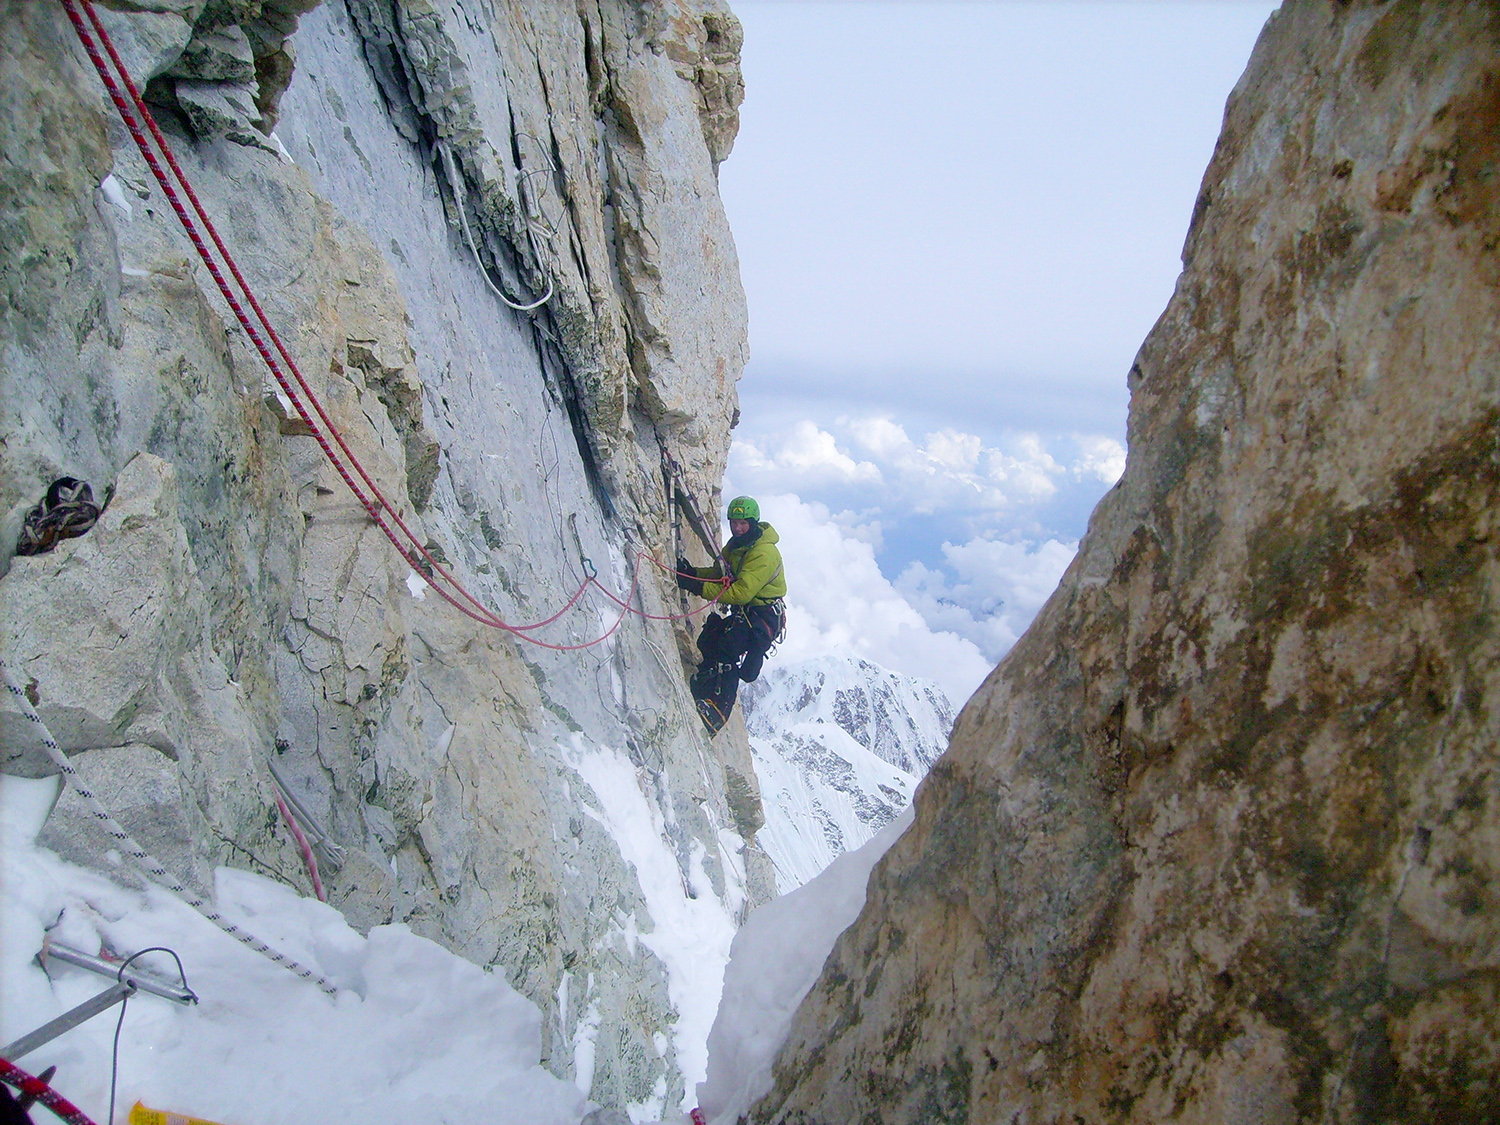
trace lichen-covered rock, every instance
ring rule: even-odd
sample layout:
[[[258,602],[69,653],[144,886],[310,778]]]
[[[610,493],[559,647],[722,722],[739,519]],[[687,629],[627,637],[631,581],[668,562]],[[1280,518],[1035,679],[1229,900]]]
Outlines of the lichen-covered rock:
[[[210,29],[197,29],[172,66],[165,73],[172,77],[199,80],[244,82],[255,77],[255,59],[250,42],[244,31],[235,25]]]
[[[962,712],[947,753],[918,792],[916,822],[875,871],[864,913],[838,942],[777,1063],[775,1089],[749,1116],[755,1122],[1491,1122],[1500,1103],[1500,646],[1496,499],[1500,486],[1500,15],[1492,4],[1288,2],[1270,21],[1231,100],[1188,237],[1178,289],[1131,371],[1130,461],[1123,479],[1097,510],[1074,565],[1032,628]]]
[[[261,119],[256,104],[258,89],[254,83],[205,81],[179,77],[172,85],[173,105],[184,117],[196,137],[203,139],[225,137],[238,143],[252,145],[263,143],[252,127]]]

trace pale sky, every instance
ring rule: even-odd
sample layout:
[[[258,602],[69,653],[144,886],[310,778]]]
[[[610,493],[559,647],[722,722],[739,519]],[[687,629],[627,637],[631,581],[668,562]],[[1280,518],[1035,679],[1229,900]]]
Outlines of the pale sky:
[[[719,174],[750,306],[751,360],[740,386],[742,413],[729,473],[731,490],[778,496],[793,605],[805,622],[795,654],[840,647],[905,672],[953,668],[944,686],[960,700],[1030,621],[1072,555],[1092,507],[1122,471],[1127,369],[1172,292],[1190,214],[1222,120],[1223,107],[1274,4],[1252,0],[1125,2],[729,0],[746,29],[742,60],[747,90],[737,142]],[[874,595],[896,597],[916,617],[901,638],[831,592],[825,561],[840,550]],[[799,591],[790,532],[822,544]],[[933,634],[914,644],[912,628]]]

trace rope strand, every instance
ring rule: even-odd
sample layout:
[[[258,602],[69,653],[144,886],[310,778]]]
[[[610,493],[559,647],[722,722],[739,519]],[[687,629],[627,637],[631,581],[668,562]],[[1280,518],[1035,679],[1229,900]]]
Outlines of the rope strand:
[[[0,1080],[21,1090],[23,1094],[33,1097],[68,1125],[96,1125],[93,1121],[76,1106],[56,1092],[47,1082],[26,1072],[7,1059],[0,1058]]]
[[[194,892],[187,889],[121,827],[83,781],[34,708],[6,662],[0,658],[0,672],[6,688],[16,699],[23,716],[35,726],[49,756],[84,800],[94,818],[148,877],[177,895],[225,933],[303,979],[315,984],[331,997],[336,995],[336,987],[322,975],[279,952],[226,919]]]
[[[274,794],[278,809],[297,843],[310,879],[315,896],[321,902],[327,902],[327,897],[321,880],[317,862],[307,838],[280,792]]]
[[[435,556],[410,528],[344,440],[244,278],[139,93],[90,0],[61,0],[81,43],[140,152],[219,291],[289,401],[351,493],[403,558],[443,600],[477,623],[502,630],[531,644],[556,651],[578,651],[604,642],[618,630],[626,616],[633,614],[647,620],[675,621],[691,617],[709,607],[674,615],[650,614],[631,605],[640,579],[637,566],[630,592],[622,599],[589,574],[561,609],[541,621],[526,625],[508,623],[474,596]],[[580,644],[555,644],[529,634],[552,623],[578,604],[591,585],[622,610],[619,618],[601,635]],[[204,227],[202,233],[172,183],[174,177]],[[210,251],[203,231],[223,258],[223,269]],[[114,74],[100,50],[100,43],[113,64]],[[147,131],[160,153],[160,160],[147,137]],[[224,275],[226,269],[236,285],[232,287]],[[163,160],[171,170],[171,179],[162,165]],[[655,565],[671,570],[653,558]]]

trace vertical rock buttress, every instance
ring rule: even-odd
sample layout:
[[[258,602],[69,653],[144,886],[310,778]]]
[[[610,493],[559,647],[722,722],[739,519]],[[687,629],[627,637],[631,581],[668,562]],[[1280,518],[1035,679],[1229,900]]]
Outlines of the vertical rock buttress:
[[[1233,95],[1191,224],[1176,292],[1130,371],[1129,467],[1095,513],[1076,560],[1034,625],[959,716],[949,751],[918,791],[916,822],[873,873],[865,912],[838,942],[776,1065],[776,1085],[749,1120],[792,1123],[1075,1122],[1489,1122],[1500,1104],[1500,565],[1500,335],[1500,15],[1492,4],[1290,2],[1271,18]]]
[[[753,842],[760,808],[742,726],[707,741],[685,690],[691,626],[631,617],[606,643],[578,651],[542,650],[469,620],[428,594],[323,459],[213,286],[103,92],[58,3],[5,4],[0,229],[0,504],[8,569],[0,579],[0,651],[78,766],[141,837],[203,886],[216,862],[243,866],[308,889],[294,845],[275,815],[271,761],[347,856],[323,876],[332,902],[361,928],[395,920],[500,973],[542,1008],[545,1061],[605,1104],[661,1113],[677,1106],[700,1047],[681,1031],[696,1020],[649,901],[597,786],[608,775],[658,824],[663,861],[679,865],[683,896],[731,926],[773,887],[770,863]],[[678,613],[677,591],[642,555],[672,556],[658,441],[672,449],[705,504],[716,504],[746,349],[744,299],[714,174],[733,141],[740,95],[737,22],[716,0],[521,4],[156,0],[98,8],[212,218],[345,440],[428,549],[507,622],[534,622],[560,608],[590,571],[648,615]],[[10,558],[24,513],[59,475],[86,478],[111,505],[95,530],[42,556]],[[605,632],[619,608],[594,595],[544,637],[571,646]],[[72,857],[99,863],[103,846],[65,801],[46,841]],[[0,711],[6,771],[45,770],[16,713]]]

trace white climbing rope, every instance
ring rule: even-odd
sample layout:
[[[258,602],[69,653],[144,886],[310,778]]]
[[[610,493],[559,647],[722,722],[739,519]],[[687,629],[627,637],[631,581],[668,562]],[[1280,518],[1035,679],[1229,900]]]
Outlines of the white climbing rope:
[[[477,265],[489,288],[508,307],[516,311],[525,312],[535,311],[554,296],[554,287],[551,277],[547,276],[547,291],[541,298],[527,305],[510,300],[490,279],[489,272],[481,259],[471,232],[466,213],[466,194],[450,146],[445,143],[439,145],[445,161],[451,186],[454,190],[456,206],[467,241]],[[540,255],[536,252],[535,235],[531,220],[527,219],[528,238],[533,252],[540,263]]]
[[[154,881],[172,891],[228,935],[303,979],[315,984],[331,997],[336,995],[336,987],[319,973],[280,953],[226,919],[192,891],[188,890],[118,824],[83,781],[34,708],[6,662],[0,658],[0,671],[6,688],[16,699],[25,718],[35,725],[51,758],[87,804],[93,816],[120,845],[123,851]]]

